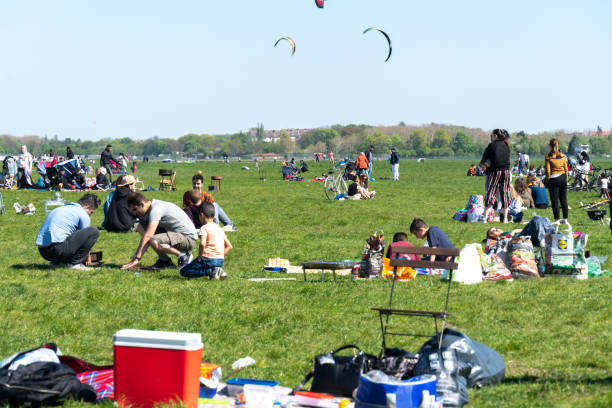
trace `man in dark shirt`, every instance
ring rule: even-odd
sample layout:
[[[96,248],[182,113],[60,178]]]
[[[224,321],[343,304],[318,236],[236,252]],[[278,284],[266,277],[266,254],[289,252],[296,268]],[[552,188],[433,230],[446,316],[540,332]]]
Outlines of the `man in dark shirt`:
[[[112,173],[111,160],[117,163],[120,161],[111,154],[112,146],[113,145],[107,144],[106,148],[102,151],[100,159],[100,165],[106,169],[111,183],[112,183]]]
[[[395,181],[399,180],[399,158],[396,150],[393,146],[391,149],[390,159],[390,163],[394,182]]]

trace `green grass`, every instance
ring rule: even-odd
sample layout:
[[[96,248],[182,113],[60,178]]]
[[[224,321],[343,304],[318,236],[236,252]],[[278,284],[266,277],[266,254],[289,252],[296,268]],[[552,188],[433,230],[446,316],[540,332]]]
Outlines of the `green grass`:
[[[378,353],[381,341],[378,318],[369,308],[386,305],[390,281],[352,281],[342,277],[344,284],[288,282],[248,282],[246,278],[278,275],[259,272],[270,257],[288,258],[294,266],[304,261],[359,259],[366,236],[382,228],[389,240],[396,231],[406,231],[415,215],[444,229],[457,247],[482,240],[488,225],[455,222],[451,218],[472,193],[482,194],[484,178],[463,176],[470,162],[457,160],[429,160],[423,164],[401,161],[399,183],[379,179],[391,176],[386,162],[375,163],[373,188],[378,192],[373,201],[330,202],[324,198],[322,183],[281,182],[279,164],[263,163],[268,181],[262,182],[255,171],[241,171],[242,164],[254,168],[253,162],[139,165],[138,175],[149,185],[158,185],[157,168],[173,167],[177,172],[177,192],[146,192],[147,196],[180,204],[182,193],[189,188],[191,175],[201,168],[207,183],[211,175],[223,176],[221,190],[213,194],[240,230],[228,235],[234,247],[226,259],[227,281],[181,280],[176,269],[136,274],[116,268],[130,259],[139,241],[138,234],[112,234],[102,231],[95,249],[104,251],[105,267],[92,271],[50,270],[34,246],[35,236],[43,220],[43,200],[51,198],[50,192],[2,191],[8,214],[0,218],[0,348],[0,357],[53,340],[64,352],[100,364],[112,363],[112,335],[122,328],[200,332],[204,342],[204,360],[221,364],[227,373],[233,360],[250,354],[258,363],[244,371],[243,376],[278,380],[282,385],[294,386],[310,368],[313,356],[348,343],[357,344],[370,353]],[[470,405],[477,407],[606,406],[612,405],[612,338],[611,277],[578,281],[565,277],[452,286],[449,309],[451,326],[500,352],[507,365],[506,379],[496,387],[469,390]],[[610,254],[610,229],[590,220],[577,203],[596,200],[593,193],[570,193],[570,221],[575,229],[590,235],[588,247],[595,256]],[[421,278],[399,285],[394,307],[438,308],[442,302],[445,286],[436,278]],[[16,201],[26,204],[32,201],[39,211],[35,216],[15,215],[11,205]],[[395,320],[403,329],[430,330],[430,321]],[[422,340],[390,339],[391,345],[417,351]],[[100,225],[103,217],[101,208],[92,216],[92,225]],[[325,164],[311,165],[311,175],[324,173]],[[81,193],[63,192],[64,199],[77,200]],[[155,262],[154,254],[148,253],[143,259],[144,266]],[[552,216],[551,210],[535,210],[540,215]],[[603,266],[612,270],[610,259]],[[412,243],[423,244],[413,236]]]

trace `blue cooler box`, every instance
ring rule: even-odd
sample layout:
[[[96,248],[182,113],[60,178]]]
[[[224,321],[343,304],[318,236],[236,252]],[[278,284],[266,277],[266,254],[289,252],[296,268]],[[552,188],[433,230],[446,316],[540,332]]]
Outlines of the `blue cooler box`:
[[[417,408],[421,404],[422,392],[426,390],[432,395],[436,395],[436,378],[432,375],[427,375],[415,377],[405,380],[400,384],[393,384],[377,383],[373,382],[363,375],[356,395],[355,404],[355,408],[375,408],[387,406],[386,394],[396,394],[396,408]]]

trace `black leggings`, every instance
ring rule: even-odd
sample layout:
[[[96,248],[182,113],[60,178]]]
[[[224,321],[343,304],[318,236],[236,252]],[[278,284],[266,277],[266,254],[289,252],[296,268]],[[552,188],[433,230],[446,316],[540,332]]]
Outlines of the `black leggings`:
[[[548,181],[548,188],[552,206],[554,219],[557,220],[559,219],[559,203],[560,201],[563,214],[563,218],[566,219],[568,218],[567,191],[567,178],[565,174],[561,174],[563,175],[553,178]]]

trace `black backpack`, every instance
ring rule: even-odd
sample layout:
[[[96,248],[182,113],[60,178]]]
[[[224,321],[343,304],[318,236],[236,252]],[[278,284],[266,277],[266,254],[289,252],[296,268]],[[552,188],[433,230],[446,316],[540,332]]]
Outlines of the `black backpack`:
[[[10,371],[6,367],[0,370],[0,405],[7,404],[14,406],[50,406],[61,405],[63,400],[68,399],[80,400],[93,403],[96,399],[96,394],[93,388],[86,384],[82,384],[77,378],[74,370],[65,365],[52,362],[35,362],[30,364],[19,366],[16,370]]]

